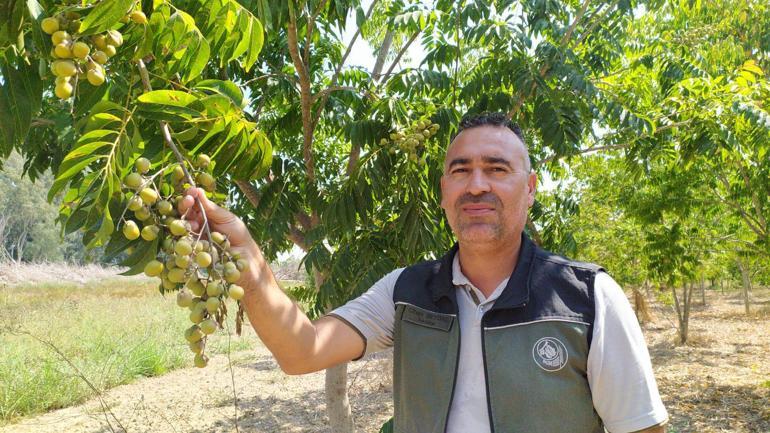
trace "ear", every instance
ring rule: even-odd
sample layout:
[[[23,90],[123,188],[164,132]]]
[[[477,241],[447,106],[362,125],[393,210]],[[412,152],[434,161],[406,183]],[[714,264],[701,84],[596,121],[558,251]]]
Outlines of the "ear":
[[[535,197],[537,184],[537,174],[532,170],[528,176],[528,207],[532,207],[535,201]]]

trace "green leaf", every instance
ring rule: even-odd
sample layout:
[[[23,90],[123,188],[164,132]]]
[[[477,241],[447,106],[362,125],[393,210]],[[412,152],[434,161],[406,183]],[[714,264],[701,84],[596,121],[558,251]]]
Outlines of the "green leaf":
[[[0,154],[7,155],[10,151],[11,147],[16,146],[23,142],[29,130],[32,119],[41,110],[42,96],[42,83],[37,72],[36,68],[21,61],[17,68],[4,61],[0,60],[0,73],[3,78],[0,88]]]
[[[124,17],[135,2],[134,0],[110,0],[99,2],[88,14],[83,20],[80,27],[79,33],[85,35],[89,35],[102,32],[112,28],[115,25],[119,23],[120,19]]]
[[[212,91],[230,98],[236,106],[243,108],[243,95],[238,86],[231,81],[227,81],[211,79],[198,82],[195,86],[195,89]]]
[[[128,266],[130,269],[120,274],[125,276],[136,275],[142,273],[146,264],[156,258],[158,252],[159,238],[157,238],[151,242],[148,242],[140,239],[131,243],[134,248],[134,252],[121,263],[122,266]]]
[[[200,117],[202,113],[198,110],[188,107],[199,100],[197,97],[189,93],[173,90],[156,90],[144,94],[138,97],[140,111],[144,114],[146,118],[156,120],[182,121]]]

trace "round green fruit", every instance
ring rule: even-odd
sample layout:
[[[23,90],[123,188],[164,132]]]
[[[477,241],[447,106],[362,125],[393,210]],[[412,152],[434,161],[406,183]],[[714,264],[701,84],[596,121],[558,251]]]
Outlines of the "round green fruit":
[[[188,231],[185,222],[182,220],[176,219],[169,224],[169,229],[174,236],[182,236],[186,235]]]
[[[219,244],[223,243],[226,239],[226,238],[222,233],[215,231],[211,233],[211,240],[216,243]]]
[[[142,198],[139,196],[135,195],[129,200],[128,205],[128,209],[135,212],[141,210],[144,205]]]
[[[191,293],[185,290],[180,290],[177,294],[176,302],[179,307],[187,308],[192,304],[193,296]]]
[[[206,319],[200,323],[200,328],[203,333],[207,335],[209,335],[215,332],[218,326],[216,322],[212,319]]]
[[[190,343],[199,341],[203,338],[204,334],[200,330],[199,325],[193,325],[185,331],[184,335],[186,340]]]
[[[213,281],[208,284],[208,285],[206,289],[206,292],[209,297],[216,297],[220,296],[223,292],[223,288],[221,283],[218,281]]]
[[[212,258],[210,254],[206,252],[200,252],[196,254],[195,259],[196,263],[201,267],[206,267],[210,266],[212,262]]]
[[[190,256],[185,256],[175,255],[174,260],[177,267],[182,268],[187,268],[189,265],[191,261]]]
[[[201,296],[206,293],[206,288],[203,284],[196,276],[187,281],[187,287],[193,294],[197,296]]]
[[[124,178],[124,183],[126,187],[133,189],[137,189],[142,186],[144,181],[142,177],[139,173],[133,172]]]
[[[221,303],[219,299],[215,297],[210,297],[205,301],[206,303],[206,310],[211,314],[215,313],[219,308]]]
[[[54,53],[57,58],[66,59],[73,57],[73,53],[67,41],[55,45],[54,49]]]
[[[204,154],[198,154],[196,158],[196,165],[201,168],[205,168],[209,166],[211,162],[210,158],[208,155]]]
[[[92,59],[96,62],[103,65],[106,64],[109,58],[103,51],[97,50],[91,56]]]
[[[163,264],[157,260],[152,260],[145,265],[144,272],[147,276],[151,277],[155,277],[160,275],[164,268]]]
[[[129,220],[124,224],[123,229],[123,234],[127,239],[132,240],[137,239],[140,235],[140,231],[136,223],[136,222]]]
[[[174,251],[179,255],[184,256],[191,254],[193,249],[191,244],[187,239],[182,239],[177,241],[175,245]]]
[[[158,199],[158,193],[152,188],[144,188],[140,193],[140,195],[142,199],[147,205],[151,205],[155,203]]]
[[[194,365],[199,368],[203,368],[207,366],[209,359],[206,355],[202,354],[196,354],[194,358]]]
[[[112,57],[116,55],[117,53],[115,46],[111,45],[106,45],[102,50],[108,57]]]
[[[134,22],[138,24],[146,24],[147,22],[147,18],[145,14],[141,11],[137,10],[130,12],[129,18]]]
[[[175,283],[180,283],[185,282],[187,278],[185,274],[187,269],[179,268],[169,269],[168,279]]]
[[[152,215],[149,209],[145,206],[142,207],[142,208],[134,212],[135,217],[141,221],[145,221],[151,218]]]
[[[224,277],[226,281],[230,283],[234,283],[240,280],[240,272],[236,269],[225,269],[224,272]]]
[[[162,215],[167,216],[172,214],[174,209],[172,203],[166,200],[162,200],[160,201],[159,201],[156,207],[157,207],[158,212]]]
[[[234,300],[238,300],[242,299],[245,293],[244,288],[238,285],[235,285],[235,284],[230,286],[228,293],[229,297]]]
[[[204,318],[204,314],[205,310],[196,309],[192,310],[189,316],[190,321],[195,324],[198,324],[202,322]]]
[[[54,32],[52,35],[52,43],[55,45],[61,44],[63,42],[67,41],[71,41],[71,36],[66,31],[61,30]]]
[[[148,225],[143,228],[141,232],[141,236],[144,240],[148,241],[152,241],[156,239],[160,231],[159,227],[155,225]]]
[[[189,343],[189,347],[191,351],[197,355],[197,354],[201,354],[205,346],[204,342],[201,340],[197,340],[199,341],[191,342]]]
[[[109,44],[114,46],[117,47],[122,45],[123,43],[123,39],[122,35],[119,31],[115,30],[108,30],[107,33],[107,40]]]

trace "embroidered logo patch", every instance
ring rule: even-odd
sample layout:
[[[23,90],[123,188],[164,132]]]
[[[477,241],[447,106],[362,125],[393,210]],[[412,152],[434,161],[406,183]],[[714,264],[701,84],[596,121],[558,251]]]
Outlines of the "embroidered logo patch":
[[[545,371],[553,372],[561,369],[566,365],[568,358],[568,354],[565,345],[557,339],[552,337],[543,337],[536,342],[533,347],[533,358],[536,364]]]

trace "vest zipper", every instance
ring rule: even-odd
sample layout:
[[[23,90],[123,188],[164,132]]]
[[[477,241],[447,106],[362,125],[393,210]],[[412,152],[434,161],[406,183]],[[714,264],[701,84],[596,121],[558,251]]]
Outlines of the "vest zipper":
[[[451,411],[451,408],[454,396],[458,370],[459,366],[459,361],[461,340],[461,332],[459,328],[459,311],[457,317],[458,335],[458,345],[456,357],[456,361],[454,369],[454,373],[452,387],[449,404],[446,412],[445,419],[445,425],[443,431],[446,433],[448,428],[449,415]]]

